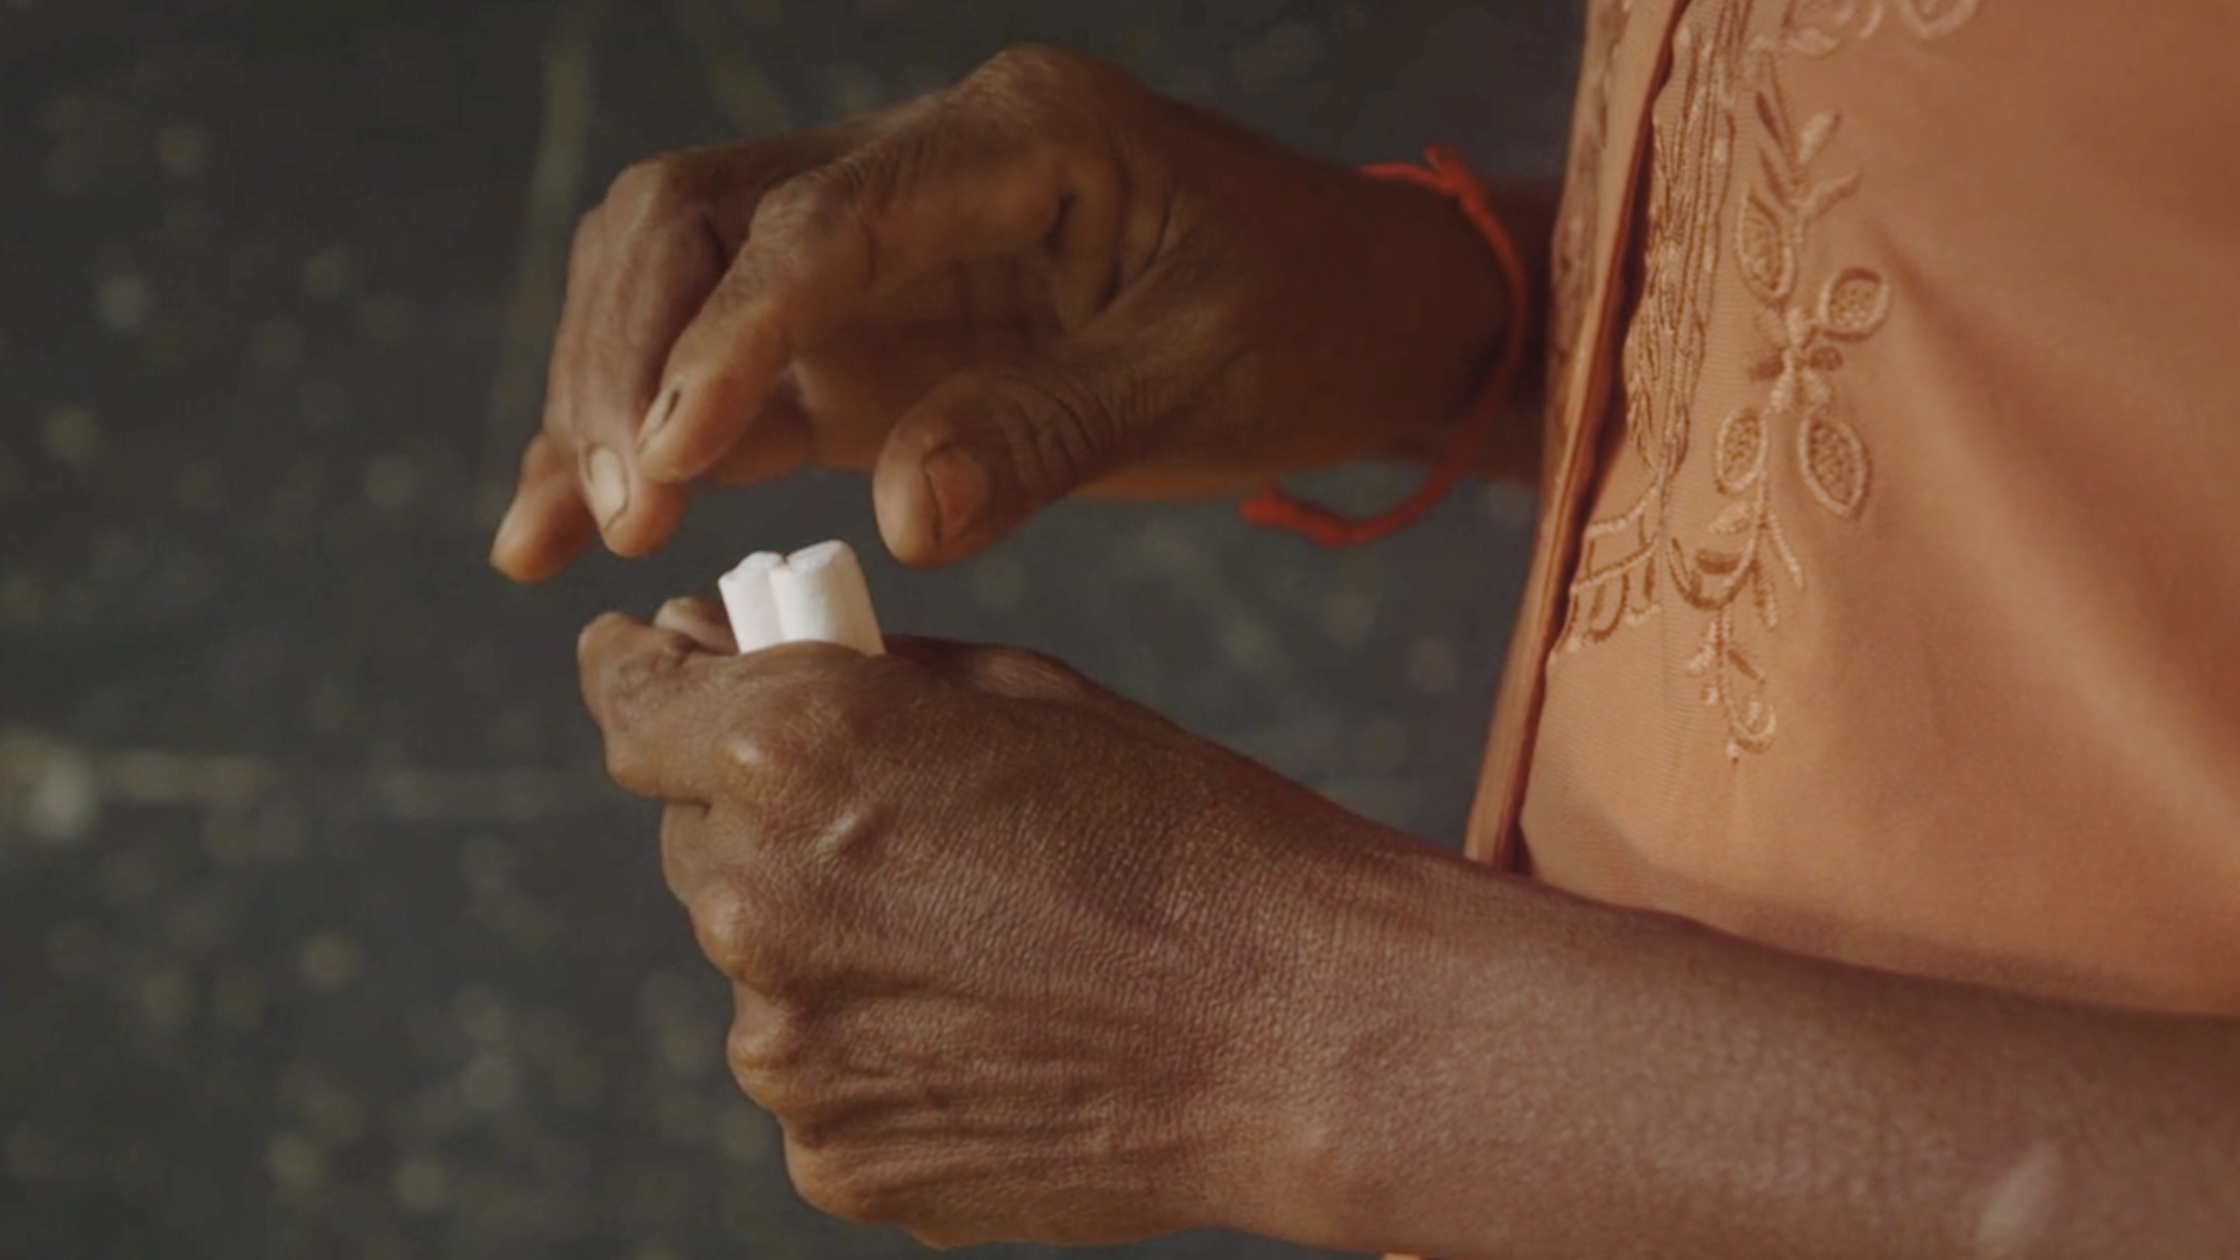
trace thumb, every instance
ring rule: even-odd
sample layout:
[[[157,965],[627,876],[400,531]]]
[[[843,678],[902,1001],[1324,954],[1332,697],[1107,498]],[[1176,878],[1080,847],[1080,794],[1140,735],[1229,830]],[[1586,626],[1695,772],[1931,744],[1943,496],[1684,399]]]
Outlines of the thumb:
[[[1237,295],[1217,279],[1223,269],[1203,251],[1185,249],[1163,255],[1105,308],[1052,350],[1021,363],[962,372],[925,395],[892,429],[873,470],[874,505],[884,541],[904,564],[926,568],[967,558],[1016,530],[1041,509],[1154,453],[1173,456],[1177,429],[1199,430],[1216,417],[1253,420],[1251,355]],[[1236,444],[1243,434],[1190,433],[1189,444],[1207,449]]]
[[[1159,416],[1142,413],[1150,403],[1142,369],[1121,363],[1039,362],[1000,371],[975,370],[955,376],[926,395],[893,428],[873,470],[874,503],[882,536],[891,552],[905,564],[927,567],[965,559],[1011,533],[1044,508],[1139,457]]]

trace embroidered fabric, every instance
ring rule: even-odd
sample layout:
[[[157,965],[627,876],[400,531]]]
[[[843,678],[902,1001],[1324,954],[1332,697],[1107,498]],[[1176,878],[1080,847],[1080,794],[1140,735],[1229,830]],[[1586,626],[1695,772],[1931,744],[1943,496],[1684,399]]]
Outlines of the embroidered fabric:
[[[1551,251],[1552,299],[1548,336],[1549,398],[1559,412],[1567,403],[1564,393],[1578,347],[1596,273],[1594,261],[1595,234],[1602,212],[1600,170],[1610,137],[1611,74],[1634,9],[1634,0],[1591,0],[1582,57],[1582,76],[1563,195]]]
[[[1702,620],[1699,649],[1686,668],[1726,727],[1726,747],[1733,762],[1770,750],[1780,729],[1773,681],[1754,644],[1780,628],[1784,587],[1801,598],[1808,576],[1786,531],[1773,493],[1776,477],[1790,474],[1831,515],[1852,522],[1865,512],[1872,484],[1872,453],[1846,408],[1840,381],[1850,358],[1885,325],[1893,306],[1888,278],[1867,266],[1808,267],[1816,227],[1863,188],[1861,171],[1826,172],[1844,119],[1833,109],[1798,119],[1782,86],[1788,56],[1827,57],[1875,36],[1891,15],[1916,39],[1938,39],[1957,31],[1977,13],[1980,0],[1790,0],[1775,37],[1752,33],[1760,0],[1736,0],[1690,15],[1675,32],[1671,60],[1678,121],[1656,126],[1639,307],[1624,349],[1626,459],[1645,471],[1644,486],[1628,507],[1585,526],[1557,656],[1577,654],[1667,611],[1669,598]],[[1763,387],[1759,400],[1720,419],[1706,453],[1697,454],[1697,400],[1712,306],[1729,265],[1742,281],[1764,349],[1750,376]],[[1725,502],[1692,536],[1673,517],[1684,479],[1709,485]],[[1778,471],[1775,452],[1785,446],[1793,468]]]

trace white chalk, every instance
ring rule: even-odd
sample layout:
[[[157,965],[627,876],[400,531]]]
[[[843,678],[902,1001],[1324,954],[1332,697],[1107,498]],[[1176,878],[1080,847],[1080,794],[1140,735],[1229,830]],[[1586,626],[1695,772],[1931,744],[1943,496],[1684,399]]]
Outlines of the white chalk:
[[[884,653],[883,640],[860,566],[851,548],[845,542],[833,541],[810,547],[791,555],[782,566],[770,570],[769,579],[786,642],[821,641],[847,646],[871,656]]]
[[[786,638],[771,576],[786,565],[785,558],[774,552],[763,552],[748,556],[733,570],[718,580],[719,591],[740,652],[749,653],[784,642]]]

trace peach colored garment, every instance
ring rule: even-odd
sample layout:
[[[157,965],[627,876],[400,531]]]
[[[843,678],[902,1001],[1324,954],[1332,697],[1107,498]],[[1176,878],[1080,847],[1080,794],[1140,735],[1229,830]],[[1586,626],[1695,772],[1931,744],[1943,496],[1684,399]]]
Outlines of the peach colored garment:
[[[1539,545],[1473,822],[1472,851],[1599,900],[1675,912],[1771,945],[1872,965],[2151,1007],[2240,1013],[2240,73],[2240,6],[2224,0],[1595,0],[1558,249],[1558,308]]]

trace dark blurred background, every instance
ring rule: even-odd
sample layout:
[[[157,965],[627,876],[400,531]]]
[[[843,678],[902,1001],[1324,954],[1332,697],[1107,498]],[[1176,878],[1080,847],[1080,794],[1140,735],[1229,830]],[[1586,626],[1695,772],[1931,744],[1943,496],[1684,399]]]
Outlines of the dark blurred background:
[[[1226,509],[1064,508],[991,557],[942,574],[905,574],[878,553],[860,480],[818,476],[704,505],[668,554],[632,565],[600,558],[535,591],[509,588],[482,561],[518,448],[532,428],[571,224],[622,165],[665,148],[803,126],[946,84],[1012,40],[1058,41],[1117,59],[1163,90],[1224,108],[1303,147],[1354,162],[1411,157],[1429,139],[1459,142],[1488,172],[1553,174],[1559,164],[1577,38],[1574,0],[637,0],[333,0],[0,0],[0,954],[0,1257],[890,1258],[920,1254],[900,1235],[831,1224],[794,1200],[769,1122],[737,1096],[718,1058],[729,1001],[659,884],[650,810],[607,787],[573,684],[574,631],[603,607],[645,612],[748,552],[843,536],[858,544],[889,628],[1038,647],[1374,817],[1451,844],[1461,830],[1522,565],[1529,498],[1472,488],[1402,539],[1340,556],[1240,526]],[[1144,1259],[1297,1255],[1267,1242],[1201,1235],[1111,1253]],[[1408,484],[1374,469],[1322,479],[1317,488],[1364,506]]]

